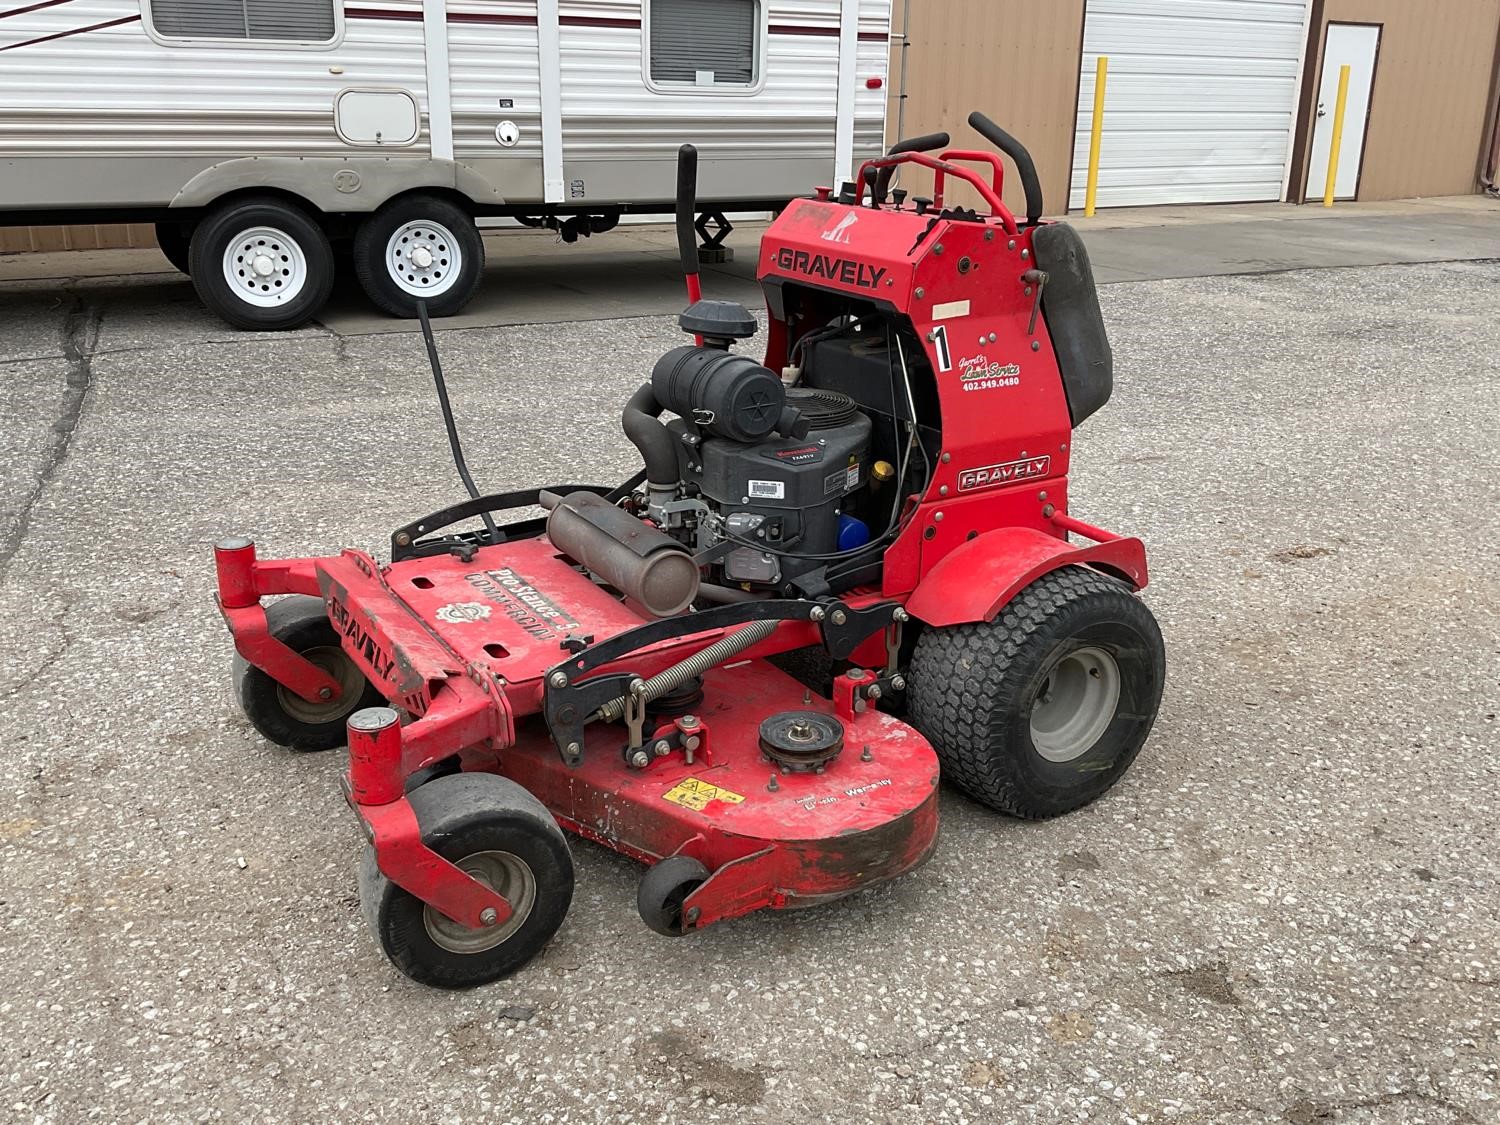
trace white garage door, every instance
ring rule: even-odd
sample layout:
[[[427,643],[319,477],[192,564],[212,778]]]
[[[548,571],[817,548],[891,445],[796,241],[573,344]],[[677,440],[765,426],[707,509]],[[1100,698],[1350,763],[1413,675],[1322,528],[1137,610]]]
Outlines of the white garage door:
[[[1070,207],[1083,207],[1098,55],[1109,56],[1097,202],[1099,206],[1280,200],[1298,97],[1299,65],[1304,46],[1308,0],[1087,0]]]

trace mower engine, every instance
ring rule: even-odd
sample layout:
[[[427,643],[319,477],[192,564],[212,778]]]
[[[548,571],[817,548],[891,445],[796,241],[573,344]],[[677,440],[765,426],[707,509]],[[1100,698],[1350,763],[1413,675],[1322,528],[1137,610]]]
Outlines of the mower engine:
[[[755,360],[728,351],[731,343],[754,334],[757,321],[741,306],[728,302],[698,301],[679,318],[683,329],[701,335],[705,344],[672,349],[656,364],[651,381],[632,397],[623,415],[624,430],[641,451],[647,470],[647,516],[708,565],[713,585],[751,590],[776,586],[817,566],[821,557],[863,546],[871,539],[868,522],[851,513],[859,489],[871,478],[868,459],[873,423],[850,396],[838,392],[784,387],[780,376]],[[664,424],[656,418],[664,408],[679,416]]]

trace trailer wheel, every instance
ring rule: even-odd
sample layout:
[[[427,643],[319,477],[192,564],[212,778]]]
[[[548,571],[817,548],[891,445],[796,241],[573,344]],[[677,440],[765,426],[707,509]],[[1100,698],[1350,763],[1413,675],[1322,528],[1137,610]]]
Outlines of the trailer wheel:
[[[1145,742],[1157,714],[1165,677],[1165,652],[1159,628],[1147,607],[1120,583],[1088,568],[1073,566],[1047,573],[1020,592],[993,621],[926,630],[916,644],[909,676],[909,710],[915,726],[935,745],[944,776],[977,801],[1001,812],[1033,819],[1052,817],[1083,806],[1103,794],[1125,773]]]
[[[643,920],[650,929],[666,936],[681,936],[692,928],[684,922],[683,905],[689,894],[708,879],[710,873],[705,865],[689,856],[677,855],[665,858],[654,865],[645,873],[638,887],[638,909]]]
[[[433,196],[413,195],[394,199],[361,223],[354,239],[354,266],[361,285],[371,302],[389,314],[407,319],[417,316],[417,301],[426,300],[430,316],[453,316],[471,300],[481,280],[484,266],[484,245],[472,217],[454,203]]]
[[[338,698],[323,704],[305,700],[235,653],[234,680],[241,708],[256,730],[271,742],[299,751],[322,751],[346,744],[346,719],[360,708],[383,705],[385,700],[341,647],[339,636],[327,617],[324,602],[312,596],[297,595],[275,602],[266,609],[270,634],[337,679],[342,691]]]
[[[193,228],[192,223],[168,222],[157,222],[155,226],[155,235],[158,246],[163,255],[173,267],[184,274],[190,274],[190,244]]]
[[[235,327],[266,330],[287,329],[303,324],[321,310],[331,291],[334,273],[333,258],[326,233],[304,210],[277,199],[253,198],[234,201],[209,214],[195,229],[190,243],[190,274],[199,297],[210,310]]]
[[[504,896],[513,908],[509,918],[495,927],[475,929],[459,925],[385,877],[378,868],[374,847],[366,847],[359,875],[361,906],[373,933],[388,959],[410,979],[435,987],[457,989],[480,986],[518,970],[539,953],[560,927],[570,906],[574,885],[573,863],[564,835],[541,802],[514,781],[489,773],[462,773],[434,779],[408,795],[427,846]]]

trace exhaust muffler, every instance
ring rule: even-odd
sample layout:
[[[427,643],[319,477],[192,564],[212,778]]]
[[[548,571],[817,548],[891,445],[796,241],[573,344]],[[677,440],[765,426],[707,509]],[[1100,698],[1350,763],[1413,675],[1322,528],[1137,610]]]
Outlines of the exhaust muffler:
[[[699,593],[700,573],[685,545],[593,493],[574,492],[564,496],[545,491],[540,494],[540,505],[550,511],[545,529],[549,540],[560,550],[657,617],[673,616],[687,607]]]

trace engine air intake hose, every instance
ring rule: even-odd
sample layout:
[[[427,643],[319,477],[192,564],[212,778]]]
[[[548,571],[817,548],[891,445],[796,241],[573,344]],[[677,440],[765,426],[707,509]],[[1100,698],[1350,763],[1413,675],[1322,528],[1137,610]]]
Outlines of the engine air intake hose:
[[[658,419],[663,407],[657,401],[651,384],[644,384],[629,398],[622,415],[622,429],[627,437],[641,453],[647,473],[648,484],[656,487],[675,489],[679,481],[679,468],[674,444],[670,434]]]

